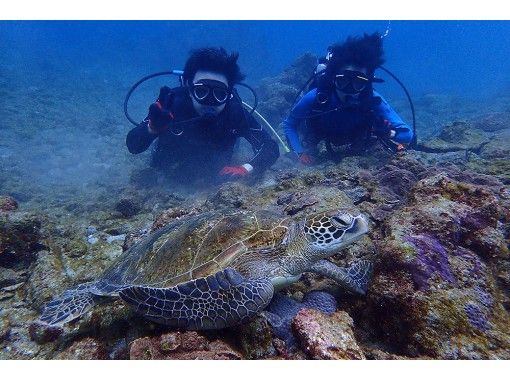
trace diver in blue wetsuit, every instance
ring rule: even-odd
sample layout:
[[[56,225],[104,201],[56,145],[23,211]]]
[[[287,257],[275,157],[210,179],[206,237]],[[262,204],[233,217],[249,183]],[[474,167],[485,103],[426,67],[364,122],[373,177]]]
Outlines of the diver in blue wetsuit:
[[[152,166],[168,170],[173,179],[181,182],[190,183],[197,179],[203,182],[215,182],[225,179],[237,179],[248,176],[253,172],[262,172],[273,164],[279,156],[278,145],[247,111],[243,108],[240,98],[236,95],[234,87],[244,78],[237,63],[238,53],[228,54],[223,48],[205,48],[193,51],[186,63],[182,78],[183,86],[174,88],[162,87],[157,101],[150,105],[148,114],[142,123],[129,132],[126,139],[126,144],[130,153],[137,154],[147,150],[154,140],[157,140],[152,153]],[[235,144],[241,136],[251,144],[254,154],[248,162],[235,165],[232,160]]]
[[[367,147],[374,136],[386,143],[391,143],[401,150],[401,144],[411,143],[413,136],[413,131],[399,116],[384,99],[381,95],[374,90],[372,84],[381,80],[374,78],[374,72],[384,61],[381,35],[375,34],[359,37],[350,37],[343,43],[338,43],[330,47],[327,56],[317,68],[315,88],[310,91],[297,103],[283,123],[286,136],[291,148],[298,156],[301,163],[308,165],[313,163],[318,153],[317,143],[325,141],[326,147],[348,145],[352,152],[361,152]]]

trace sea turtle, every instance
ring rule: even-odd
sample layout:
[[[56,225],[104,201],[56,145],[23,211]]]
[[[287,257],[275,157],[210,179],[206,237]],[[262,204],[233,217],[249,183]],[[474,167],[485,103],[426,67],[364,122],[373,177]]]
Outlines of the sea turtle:
[[[66,291],[58,298],[45,305],[40,320],[51,325],[63,324],[81,316],[101,298],[119,296],[138,313],[155,322],[185,329],[217,329],[245,322],[264,309],[272,299],[274,292],[298,280],[303,272],[315,272],[333,279],[354,293],[365,294],[372,269],[370,261],[362,260],[347,268],[341,268],[325,259],[368,232],[368,224],[364,217],[337,210],[320,213],[297,220],[266,211],[258,212],[240,212],[224,216],[213,212],[183,217],[161,228],[134,245],[122,255],[94,282],[84,283]]]

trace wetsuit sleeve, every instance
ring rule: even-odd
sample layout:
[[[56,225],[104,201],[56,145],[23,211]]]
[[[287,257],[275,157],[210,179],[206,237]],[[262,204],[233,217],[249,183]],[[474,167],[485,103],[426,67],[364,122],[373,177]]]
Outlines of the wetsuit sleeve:
[[[130,153],[134,154],[138,154],[143,152],[148,149],[148,148],[157,136],[149,133],[146,122],[148,120],[146,119],[138,126],[130,130],[126,138],[126,145]]]
[[[396,134],[393,140],[399,143],[411,143],[413,136],[413,132],[409,125],[406,124],[396,112],[386,101],[381,95],[374,91],[374,96],[379,97],[382,101],[377,105],[375,106],[374,111],[376,116],[375,121],[374,129],[383,128],[384,126],[384,120],[387,120],[390,124],[392,129],[396,130]]]
[[[280,154],[277,142],[272,139],[266,130],[264,130],[258,122],[247,111],[243,110],[245,114],[245,124],[241,131],[241,136],[245,138],[251,145],[255,153],[254,157],[248,162],[252,167],[258,171],[264,171],[276,162]]]
[[[300,124],[306,117],[310,115],[316,98],[316,89],[313,89],[302,98],[300,100],[290,112],[286,119],[283,122],[284,131],[288,142],[294,152],[300,154],[304,151],[298,133],[298,128]]]

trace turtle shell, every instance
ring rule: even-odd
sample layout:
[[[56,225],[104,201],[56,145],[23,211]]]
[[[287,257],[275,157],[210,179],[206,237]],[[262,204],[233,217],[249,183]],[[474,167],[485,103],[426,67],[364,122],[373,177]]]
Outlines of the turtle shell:
[[[160,229],[134,245],[113,263],[102,275],[101,280],[114,285],[124,285],[131,284],[167,288],[191,280],[208,276],[226,268],[236,260],[241,259],[246,252],[256,249],[272,249],[278,246],[286,235],[289,219],[267,211],[259,212],[243,212],[227,215],[207,213],[181,218]]]

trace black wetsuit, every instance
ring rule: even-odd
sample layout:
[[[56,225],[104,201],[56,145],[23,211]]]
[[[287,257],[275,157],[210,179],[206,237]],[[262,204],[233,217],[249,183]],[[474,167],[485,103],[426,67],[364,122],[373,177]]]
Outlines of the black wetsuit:
[[[172,175],[177,177],[181,180],[186,181],[196,178],[203,178],[214,179],[224,166],[236,166],[244,163],[231,163],[235,143],[239,137],[243,137],[252,145],[255,155],[248,163],[253,166],[255,172],[261,172],[270,167],[279,157],[278,145],[260,125],[243,107],[236,97],[232,98],[226,105],[224,110],[214,119],[200,119],[184,123],[179,122],[195,119],[199,116],[194,109],[191,99],[184,88],[173,89],[165,107],[171,111],[174,117],[174,124],[170,124],[169,128],[157,135],[149,133],[146,123],[132,129],[127,135],[126,142],[129,151],[134,154],[144,152],[157,137],[158,141],[152,153],[152,166],[165,169],[172,169]]]

